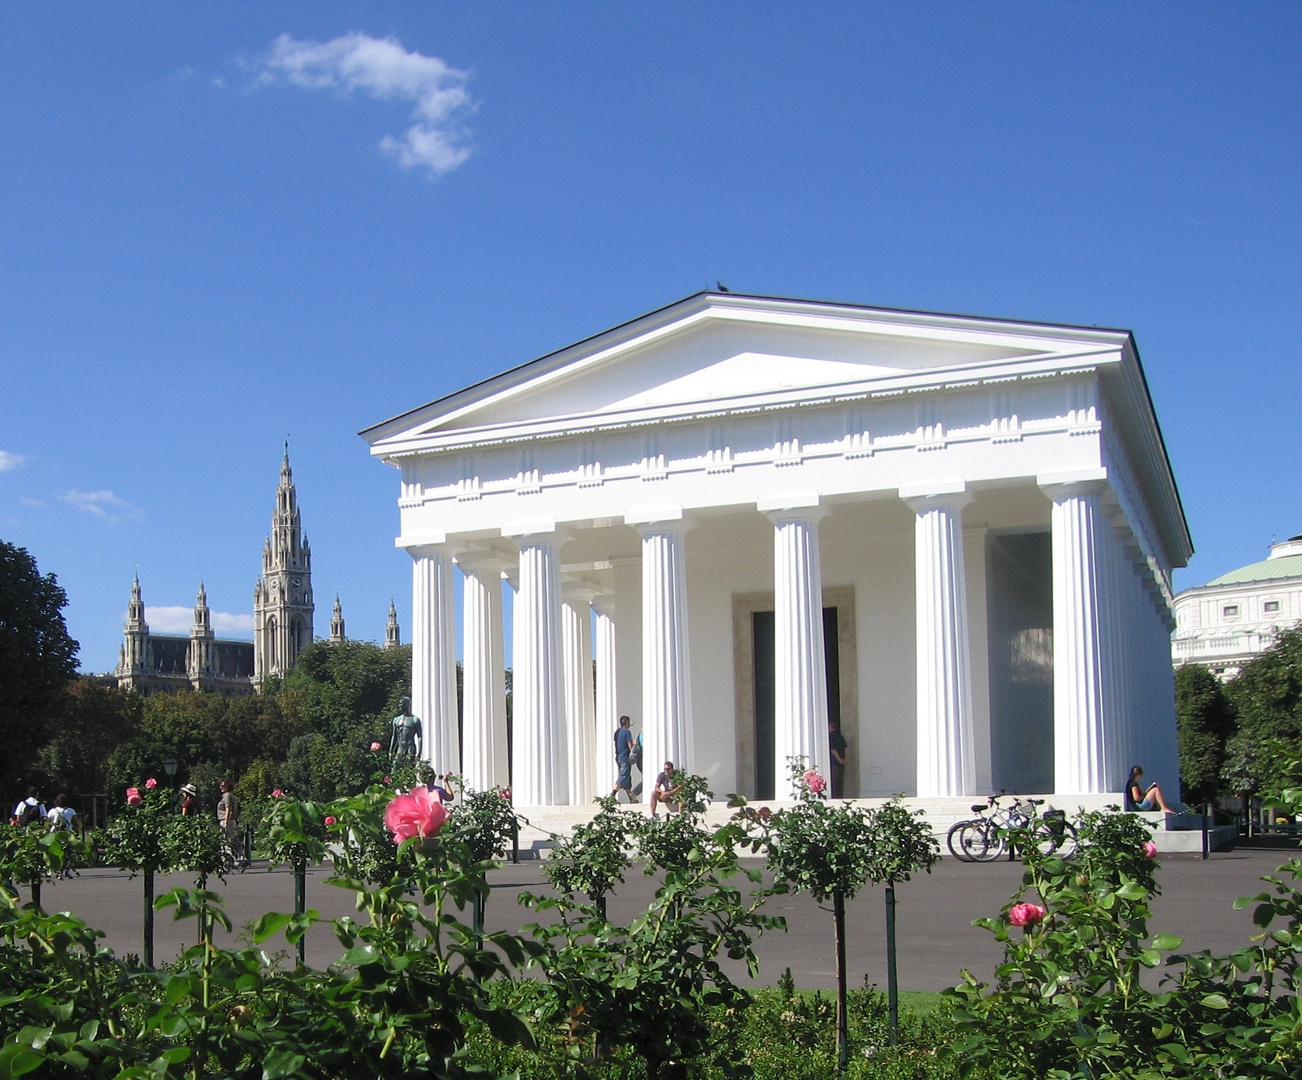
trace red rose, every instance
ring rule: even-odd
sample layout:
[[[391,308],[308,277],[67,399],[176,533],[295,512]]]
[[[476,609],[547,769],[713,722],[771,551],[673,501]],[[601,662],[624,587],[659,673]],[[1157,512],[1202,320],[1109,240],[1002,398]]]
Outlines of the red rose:
[[[1020,903],[1012,906],[1009,911],[1009,921],[1011,925],[1024,927],[1036,925],[1047,916],[1047,908],[1031,903]]]
[[[389,804],[385,812],[385,824],[393,835],[396,844],[416,836],[428,838],[436,835],[448,818],[448,812],[442,804],[439,792],[422,785],[414,789],[411,793],[398,795]]]

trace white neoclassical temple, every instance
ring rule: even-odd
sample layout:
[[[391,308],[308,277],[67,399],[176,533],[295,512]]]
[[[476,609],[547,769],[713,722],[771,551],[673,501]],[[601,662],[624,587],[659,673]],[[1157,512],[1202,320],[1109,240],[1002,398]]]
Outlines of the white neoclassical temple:
[[[401,470],[399,546],[413,557],[413,699],[436,767],[461,770],[474,787],[511,783],[519,806],[582,804],[613,786],[612,730],[625,712],[644,735],[649,772],[666,758],[709,777],[715,791],[788,798],[787,758],[797,754],[827,770],[829,719],[850,743],[843,795],[945,797],[1001,790],[1063,794],[1120,792],[1130,763],[1177,791],[1170,574],[1193,550],[1133,338],[1129,332],[708,292],[675,303],[365,430],[372,453]],[[511,608],[513,697],[508,731],[503,606]],[[462,629],[463,697],[459,716],[456,682],[457,615]],[[464,575],[459,614],[453,582]]]

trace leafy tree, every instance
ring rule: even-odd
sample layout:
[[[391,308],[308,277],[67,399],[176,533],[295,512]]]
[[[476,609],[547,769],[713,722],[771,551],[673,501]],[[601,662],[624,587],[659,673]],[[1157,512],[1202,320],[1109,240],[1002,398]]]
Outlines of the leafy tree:
[[[65,693],[75,673],[78,643],[69,637],[62,612],[68,598],[53,574],[41,575],[33,558],[25,549],[0,540],[0,688],[0,788],[15,789],[37,769],[36,752],[49,737],[53,719],[60,714]]]
[[[1221,789],[1221,774],[1227,741],[1235,730],[1234,711],[1221,683],[1204,665],[1186,664],[1177,669],[1175,679],[1178,725],[1178,742],[1182,799],[1191,804],[1201,804],[1215,797]]]
[[[625,871],[631,866],[629,843],[639,819],[633,814],[619,810],[614,795],[606,795],[596,800],[600,809],[590,822],[577,824],[568,835],[559,837],[551,856],[542,866],[543,873],[556,888],[568,896],[582,894],[595,905],[598,916],[606,919],[606,895],[618,884],[623,883]]]
[[[1281,771],[1283,760],[1274,743],[1289,749],[1302,748],[1302,626],[1280,633],[1271,647],[1244,666],[1237,677],[1227,684],[1226,692],[1238,717],[1238,733],[1230,740],[1224,773],[1240,792],[1278,792],[1288,781]]]
[[[140,725],[142,699],[138,694],[106,685],[86,677],[77,677],[69,684],[62,711],[53,727],[50,739],[41,750],[37,759],[41,782],[49,792],[62,791],[77,795],[110,791],[109,761],[117,747],[134,739]],[[151,765],[157,767],[157,758]]]
[[[320,733],[335,742],[349,742],[364,746],[376,739],[388,747],[388,721],[398,712],[401,699],[410,694],[411,647],[383,648],[370,642],[348,641],[338,643],[318,642],[306,649],[281,683],[278,697],[287,716],[299,717],[301,728]]]
[[[754,846],[766,848],[777,891],[806,891],[820,904],[832,900],[837,977],[838,1064],[843,1071],[848,1063],[847,977],[845,903],[869,882],[887,884],[887,919],[892,1032],[898,1032],[898,1000],[894,974],[894,883],[909,880],[910,873],[930,869],[938,859],[938,846],[921,818],[893,802],[877,811],[861,809],[846,801],[833,807],[826,799],[827,781],[813,769],[805,770],[804,758],[790,758],[789,765],[798,800],[795,806],[768,817],[744,807],[741,817],[763,827],[763,835],[751,841]]]

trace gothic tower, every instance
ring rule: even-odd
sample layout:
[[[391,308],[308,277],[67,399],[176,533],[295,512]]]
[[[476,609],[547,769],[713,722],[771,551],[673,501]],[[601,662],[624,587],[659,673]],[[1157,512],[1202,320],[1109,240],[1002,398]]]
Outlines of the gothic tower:
[[[303,533],[286,443],[270,533],[264,544],[262,572],[254,588],[254,639],[255,683],[260,687],[268,677],[284,675],[313,640],[313,622],[314,606],[311,589],[311,554],[307,536]]]
[[[145,619],[145,607],[143,603],[138,573],[133,581],[118,668],[115,674],[119,679],[119,685],[129,689],[139,689],[141,679],[150,673],[149,638],[149,629]]]
[[[194,621],[190,631],[190,647],[188,653],[188,675],[195,690],[206,689],[202,684],[215,674],[215,653],[214,646],[215,636],[210,623],[210,612],[207,604],[205,587],[201,581],[194,610]]]
[[[385,648],[400,646],[400,633],[395,606],[393,601],[391,600],[386,628],[385,639]]]
[[[335,600],[330,627],[330,642],[335,643],[341,643],[346,640],[344,619],[342,615],[341,603],[337,593]]]

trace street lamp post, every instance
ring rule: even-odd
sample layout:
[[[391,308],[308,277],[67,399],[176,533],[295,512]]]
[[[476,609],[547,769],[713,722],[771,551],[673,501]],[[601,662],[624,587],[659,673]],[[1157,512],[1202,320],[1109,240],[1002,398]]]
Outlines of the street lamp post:
[[[174,787],[174,781],[179,763],[175,758],[170,755],[163,759],[162,765],[169,782],[169,787]]]

